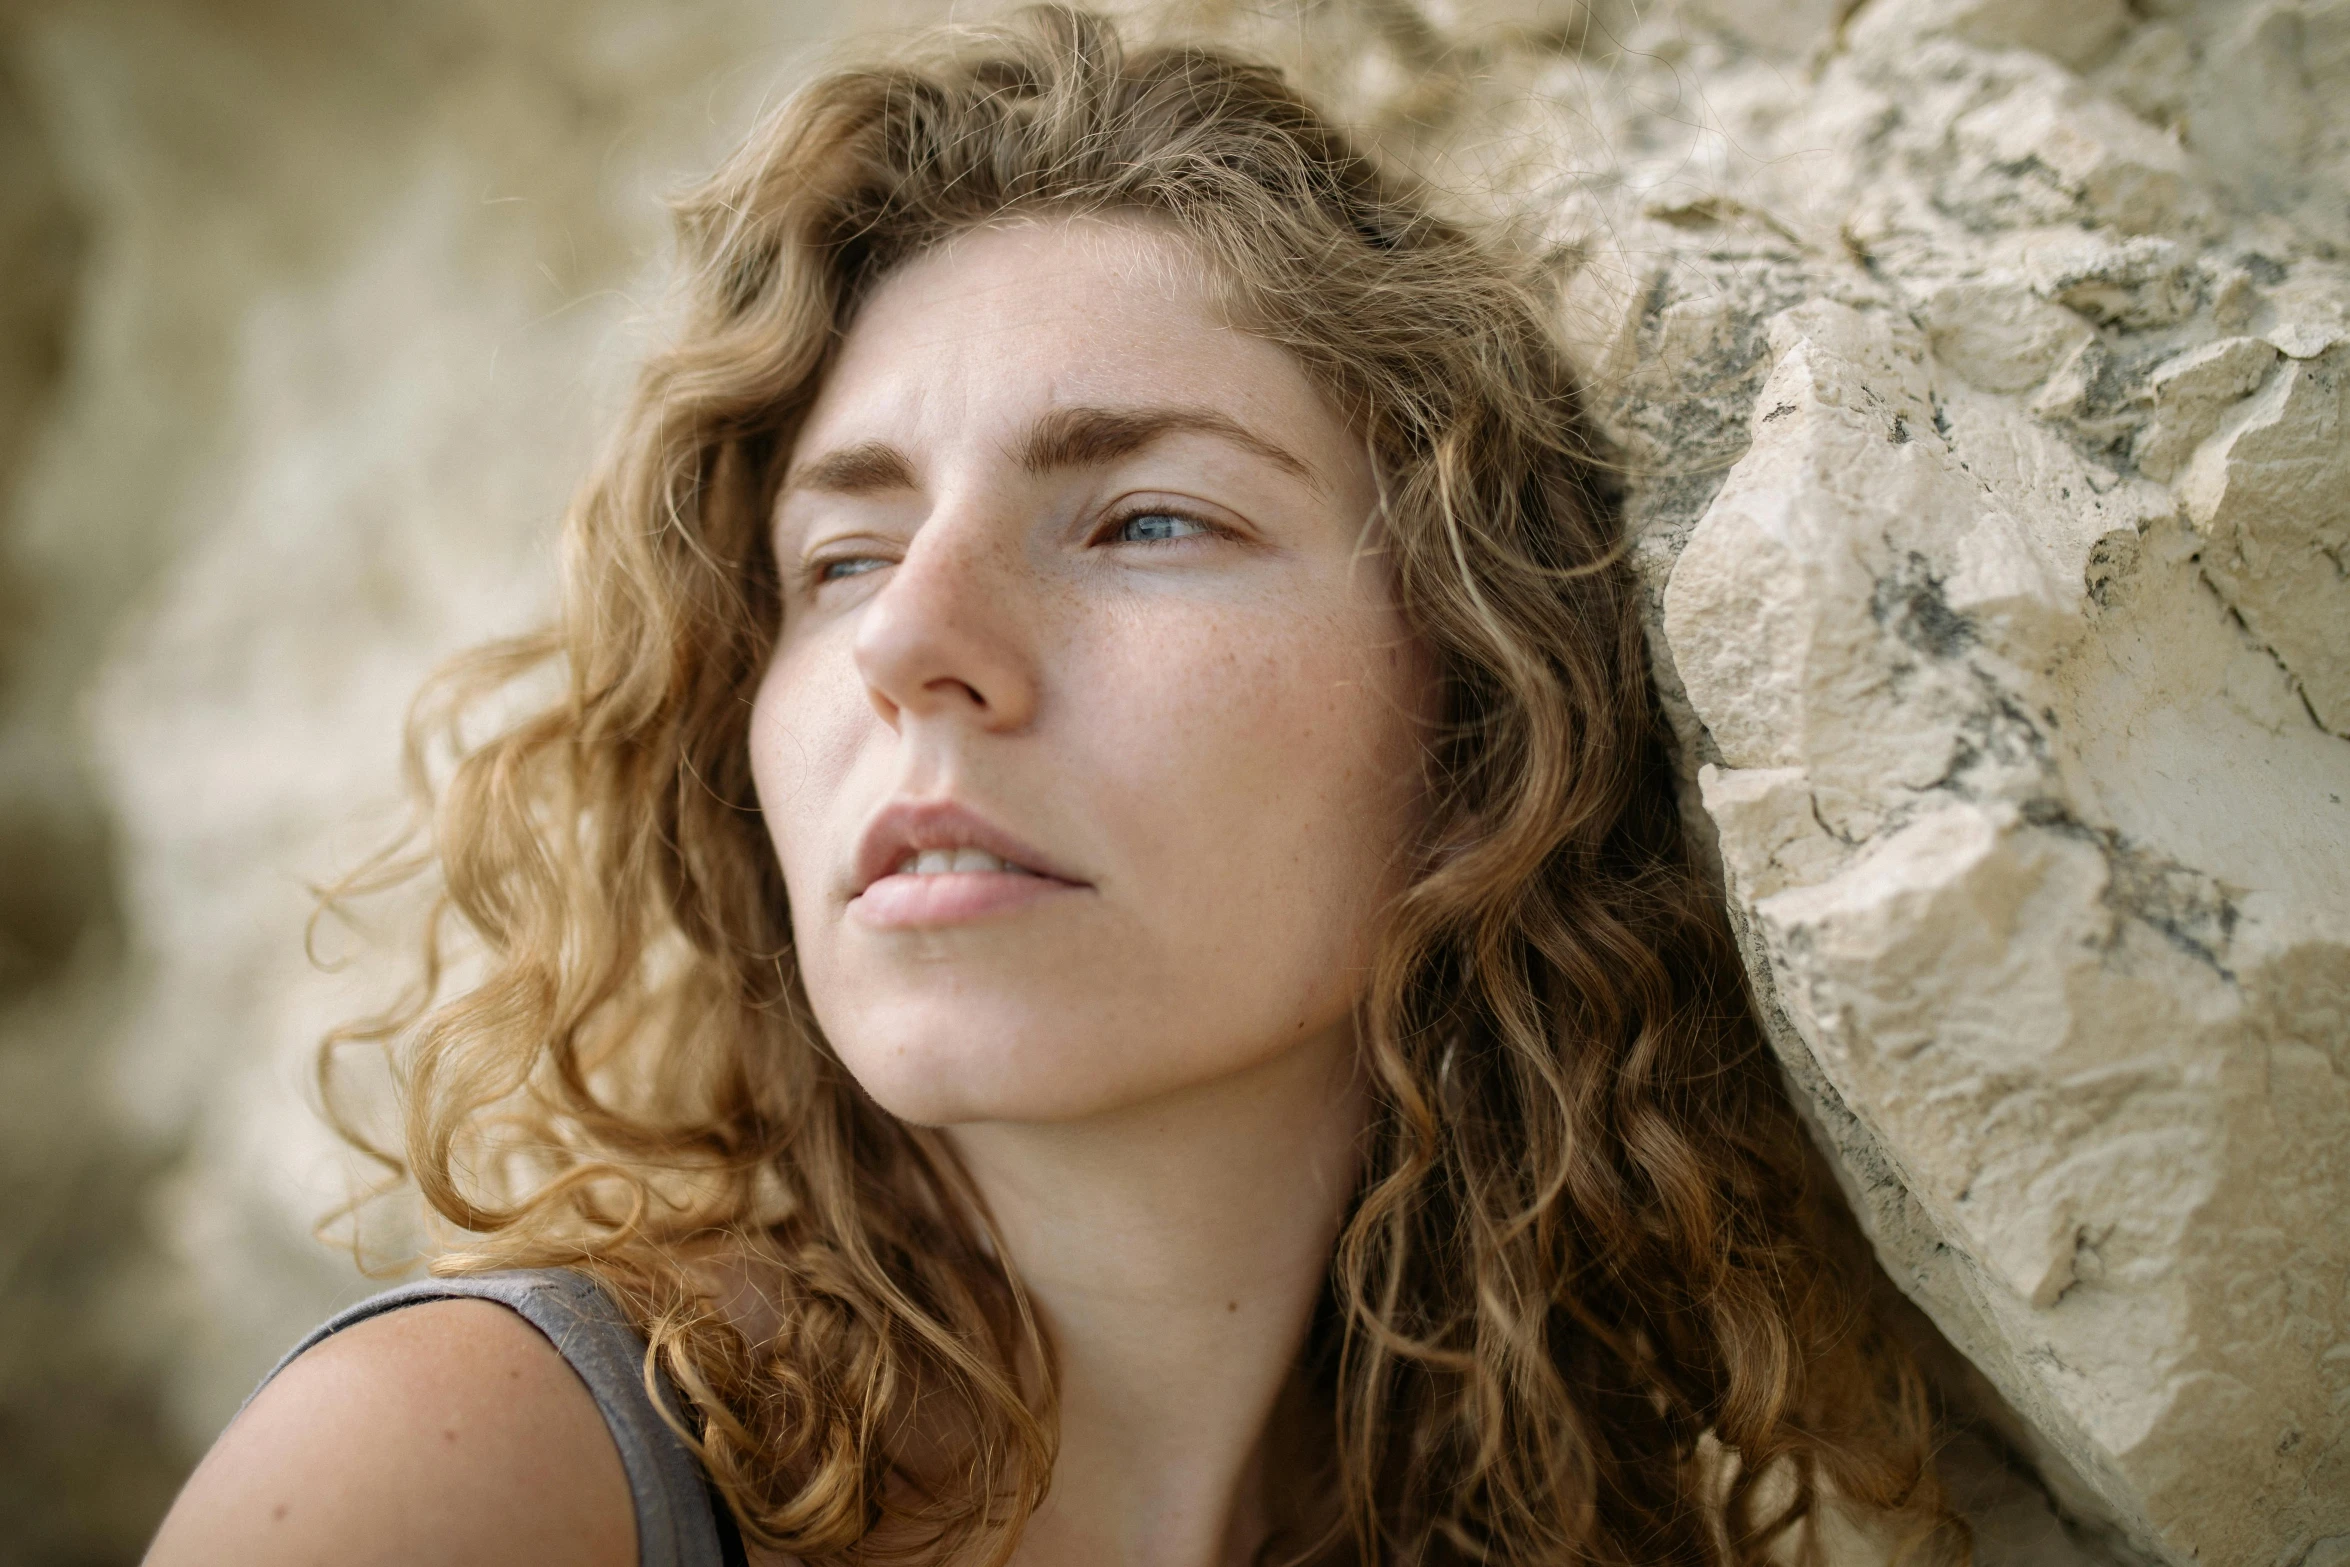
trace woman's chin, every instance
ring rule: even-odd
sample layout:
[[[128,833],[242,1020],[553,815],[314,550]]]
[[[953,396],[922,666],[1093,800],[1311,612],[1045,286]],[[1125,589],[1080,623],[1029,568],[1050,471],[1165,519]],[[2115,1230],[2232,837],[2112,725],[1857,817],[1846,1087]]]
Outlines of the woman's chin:
[[[1137,1073],[1137,1052],[1104,1038],[1095,1048],[1069,1045],[1069,1035],[1044,1029],[1000,1029],[966,1024],[960,1027],[876,1036],[833,1036],[834,1050],[868,1097],[892,1116],[912,1124],[935,1127],[990,1123],[1066,1124],[1119,1114],[1218,1074],[1214,1063],[1183,1063],[1198,1069]],[[1056,1048],[1040,1048],[1039,1039],[1060,1039]]]
[[[1087,1083],[1081,1074],[1040,1065],[1012,1064],[965,1047],[948,1052],[895,1055],[884,1063],[867,1063],[844,1051],[843,1059],[868,1096],[896,1119],[920,1126],[946,1127],[984,1123],[1063,1124],[1117,1112],[1151,1096],[1128,1085]]]

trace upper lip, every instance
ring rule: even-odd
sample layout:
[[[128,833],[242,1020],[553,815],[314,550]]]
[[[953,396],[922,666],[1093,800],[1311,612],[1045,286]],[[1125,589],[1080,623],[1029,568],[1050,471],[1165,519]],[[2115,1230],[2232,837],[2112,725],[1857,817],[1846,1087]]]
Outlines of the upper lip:
[[[955,800],[896,800],[875,814],[860,836],[855,861],[855,892],[860,894],[875,882],[893,872],[908,854],[928,849],[978,848],[1040,876],[1084,886],[1083,881],[1056,867],[1044,854]]]

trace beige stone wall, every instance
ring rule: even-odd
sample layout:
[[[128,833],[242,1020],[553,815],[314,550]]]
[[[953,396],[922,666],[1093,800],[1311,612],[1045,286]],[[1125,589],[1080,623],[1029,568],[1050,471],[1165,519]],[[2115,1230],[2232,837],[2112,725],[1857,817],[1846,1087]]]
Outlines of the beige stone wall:
[[[2215,4],[2144,19],[2120,6],[1872,0],[1836,30],[1755,31],[1753,53],[1703,37],[1648,52],[1698,93],[1661,114],[1665,69],[1622,71],[1613,138],[1684,160],[1560,236],[1594,253],[1576,295],[1608,341],[1594,372],[1644,480],[1633,499],[1662,675],[1778,1042],[1891,1272],[2021,1416],[2014,1429],[2074,1510],[2166,1562],[2290,1563],[2350,1556],[2350,1547],[2350,436],[2350,180],[2350,5]],[[1672,473],[1703,452],[1727,471]]]
[[[1688,762],[1687,810],[1718,856],[1781,1052],[1888,1270],[1976,1371],[1950,1380],[1985,1418],[1968,1481],[1989,1564],[2124,1561],[2326,1567],[2350,1561],[2350,804],[2350,82],[2350,0],[1408,0],[1328,0],[1304,9],[1199,9],[1193,21],[1263,46],[1554,258],[1600,412],[1622,447],[1660,677]],[[318,975],[301,956],[304,883],[351,861],[389,801],[399,709],[436,657],[544,608],[553,519],[658,307],[662,188],[706,164],[827,33],[874,17],[735,1],[439,0],[412,6],[53,0],[0,16],[0,504],[0,1509],[2,1562],[129,1560],[175,1475],[284,1341],[365,1284],[307,1234],[347,1171],[307,1108],[306,1057],[321,1027],[375,993],[381,969]],[[2040,1472],[2066,1515],[1999,1467],[2002,1453]]]

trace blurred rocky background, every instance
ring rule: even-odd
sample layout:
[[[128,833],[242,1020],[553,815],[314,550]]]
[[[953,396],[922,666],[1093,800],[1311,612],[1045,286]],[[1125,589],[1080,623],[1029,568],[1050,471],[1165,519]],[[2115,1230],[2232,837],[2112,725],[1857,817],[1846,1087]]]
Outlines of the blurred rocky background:
[[[186,1467],[290,1337],[368,1283],[310,1234],[349,1176],[311,1109],[309,1042],[340,1015],[382,997],[383,970],[321,975],[301,950],[309,884],[354,861],[389,817],[400,713],[425,670],[460,645],[530,622],[548,603],[552,530],[658,299],[665,192],[718,156],[840,15],[834,6],[734,0],[425,0],[393,6],[325,0],[33,0],[0,16],[0,1012],[0,1563],[133,1562]]]
[[[1291,60],[1320,92],[1550,260],[1599,411],[1622,451],[1661,687],[1682,739],[1691,820],[1717,860],[1788,1072],[1970,1430],[1958,1459],[1987,1567],[2159,1561],[2215,1567],[2342,1567],[2350,1553],[2350,759],[2350,0],[1196,0],[1177,20]],[[382,960],[321,972],[302,949],[309,884],[353,863],[390,819],[401,709],[437,658],[544,612],[559,512],[660,313],[665,192],[705,167],[839,35],[944,13],[930,0],[857,8],[748,0],[7,0],[0,13],[0,1565],[132,1562],[184,1470],[287,1341],[369,1283],[311,1231],[356,1173],[315,1117],[309,1059],[324,1028],[384,995]]]

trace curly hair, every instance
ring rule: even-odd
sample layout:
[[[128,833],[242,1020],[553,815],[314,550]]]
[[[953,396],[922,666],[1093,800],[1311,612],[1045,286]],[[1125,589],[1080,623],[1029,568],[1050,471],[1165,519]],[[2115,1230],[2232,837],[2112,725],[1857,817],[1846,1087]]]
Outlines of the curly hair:
[[[1366,1165],[1299,1368],[1314,1405],[1283,1549],[1300,1561],[1758,1565],[1815,1555],[1824,1513],[1891,1518],[1941,1557],[1966,1548],[1935,1487],[1924,1384],[1881,1324],[1873,1272],[1850,1243],[1760,1039],[1718,899],[1686,859],[1619,526],[1535,268],[1437,216],[1427,192],[1375,161],[1267,67],[1194,45],[1127,47],[1101,18],[1044,8],[987,31],[948,33],[806,86],[680,207],[682,318],[567,521],[562,608],[550,629],[469,655],[426,690],[408,738],[422,830],[339,892],[422,878],[438,899],[407,1000],[327,1043],[329,1104],[342,1046],[369,1040],[399,1052],[404,1151],[384,1156],[466,1240],[435,1267],[582,1266],[615,1290],[685,1400],[687,1432],[749,1539],[807,1561],[1003,1559],[1045,1489],[1056,1443],[1048,1345],[944,1145],[868,1101],[820,1037],[795,969],[785,888],[753,793],[746,716],[782,614],[769,526],[784,457],[859,303],[894,267],[978,226],[1050,215],[1142,219],[1173,228],[1204,257],[1247,328],[1291,351],[1368,443],[1401,609],[1440,671],[1444,721],[1427,743],[1431,807],[1409,887],[1385,913],[1357,1025],[1375,1096]],[[558,694],[482,739],[469,716],[551,670]],[[769,1319],[746,1327],[712,1268],[750,1258]]]

